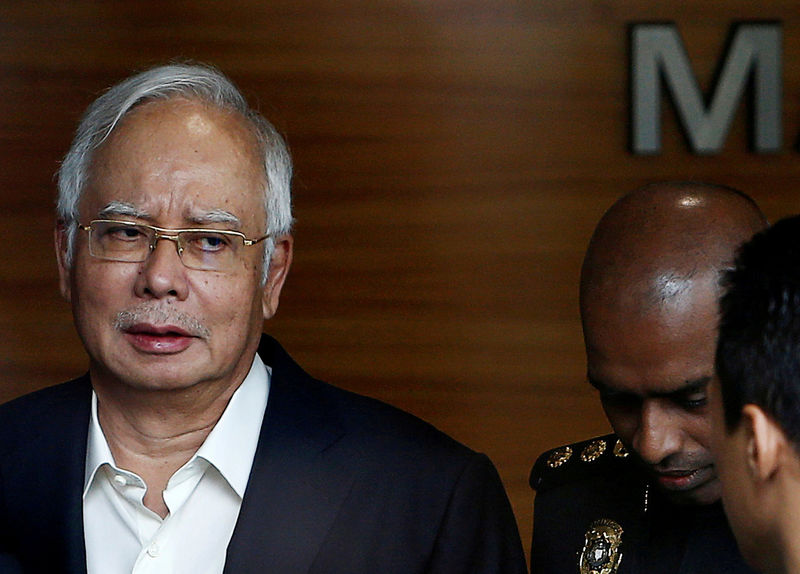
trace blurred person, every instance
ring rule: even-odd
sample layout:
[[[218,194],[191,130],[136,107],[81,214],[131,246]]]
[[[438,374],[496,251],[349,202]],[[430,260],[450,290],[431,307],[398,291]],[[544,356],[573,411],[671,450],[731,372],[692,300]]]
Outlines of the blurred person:
[[[766,225],[764,217],[753,201],[741,192],[711,184],[674,182],[650,185],[623,196],[606,212],[594,232],[583,263],[580,285],[580,308],[587,358],[587,378],[597,391],[614,434],[550,450],[539,457],[531,474],[531,486],[536,490],[531,570],[536,573],[736,573],[749,571],[739,555],[719,502],[720,489],[710,449],[710,417],[707,404],[707,387],[713,375],[717,317],[718,281],[721,271],[731,264],[737,247]]]
[[[25,573],[157,573],[339,572],[520,573],[527,570],[514,516],[497,473],[488,458],[466,448],[419,419],[377,401],[340,390],[307,375],[273,338],[262,334],[263,322],[275,314],[292,258],[291,161],[282,137],[247,102],[226,77],[210,67],[178,64],[154,68],[122,81],[92,103],[83,118],[59,172],[58,222],[55,237],[61,292],[71,305],[76,328],[89,357],[89,373],[70,382],[36,392],[0,406],[0,565],[15,561]]]
[[[757,235],[740,250],[735,268],[725,274],[716,362],[717,380],[712,386],[712,410],[715,416],[714,443],[724,506],[742,553],[751,565],[764,573],[800,573],[800,390],[800,215],[779,221],[769,229]]]

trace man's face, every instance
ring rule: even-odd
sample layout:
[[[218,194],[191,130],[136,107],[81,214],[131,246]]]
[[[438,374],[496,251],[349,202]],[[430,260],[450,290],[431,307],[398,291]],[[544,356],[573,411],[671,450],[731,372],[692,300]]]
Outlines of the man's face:
[[[687,280],[682,290],[665,302],[657,302],[643,312],[622,311],[598,302],[584,306],[584,333],[587,349],[588,375],[590,383],[598,389],[605,412],[614,430],[626,446],[636,454],[649,472],[654,483],[675,502],[705,504],[718,500],[720,491],[710,450],[710,424],[707,401],[707,386],[713,374],[717,316],[717,304],[713,278]]]
[[[259,340],[264,318],[273,315],[291,255],[291,238],[279,239],[268,282],[262,286],[263,243],[241,249],[241,255],[232,270],[221,272],[185,268],[172,241],[161,239],[146,261],[139,263],[99,260],[88,253],[88,233],[78,230],[72,268],[64,265],[65,236],[62,229],[57,233],[62,291],[71,302],[77,329],[90,357],[90,367],[94,386],[123,384],[138,389],[184,389],[207,383],[204,388],[224,389],[240,382],[246,375]],[[266,225],[263,197],[263,173],[255,153],[255,141],[242,119],[196,102],[174,99],[144,103],[126,117],[94,156],[88,183],[80,203],[80,223],[87,225],[92,219],[118,219],[168,228],[208,228],[237,230],[251,238],[265,235]]]
[[[743,423],[731,430],[727,429],[724,420],[723,408],[719,385],[719,381],[715,379],[710,386],[709,400],[712,419],[712,443],[716,461],[716,465],[721,481],[721,492],[726,514],[743,556],[754,566],[760,566],[758,559],[771,547],[769,533],[773,530],[765,523],[763,514],[754,496],[748,461],[748,437]]]

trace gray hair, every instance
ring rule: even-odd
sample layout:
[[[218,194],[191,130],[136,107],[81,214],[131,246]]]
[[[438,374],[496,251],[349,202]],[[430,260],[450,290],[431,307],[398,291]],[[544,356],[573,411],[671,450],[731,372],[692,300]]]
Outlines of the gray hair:
[[[249,106],[241,92],[225,75],[211,66],[192,64],[170,64],[153,68],[130,77],[112,87],[89,106],[81,120],[70,148],[63,161],[58,173],[58,189],[57,212],[66,229],[67,235],[66,263],[71,266],[74,252],[74,242],[79,216],[79,203],[88,178],[94,153],[109,136],[126,114],[143,102],[179,97],[201,101],[222,109],[239,113],[251,127],[259,145],[265,173],[264,205],[267,218],[267,232],[271,236],[265,243],[264,281],[267,275],[275,237],[289,233],[292,225],[291,200],[291,185],[292,167],[291,158],[283,138],[269,122]]]

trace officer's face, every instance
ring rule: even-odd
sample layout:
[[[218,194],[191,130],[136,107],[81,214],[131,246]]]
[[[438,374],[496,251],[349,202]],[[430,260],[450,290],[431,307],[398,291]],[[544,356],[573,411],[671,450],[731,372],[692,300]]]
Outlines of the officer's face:
[[[716,501],[721,494],[710,450],[710,424],[706,390],[713,374],[717,316],[717,296],[712,280],[687,281],[686,289],[667,302],[655,304],[646,310],[624,311],[601,305],[593,306],[591,312],[584,314],[584,333],[587,349],[588,379],[599,390],[603,407],[614,430],[628,448],[635,452],[651,474],[652,481],[676,502],[705,504]]]

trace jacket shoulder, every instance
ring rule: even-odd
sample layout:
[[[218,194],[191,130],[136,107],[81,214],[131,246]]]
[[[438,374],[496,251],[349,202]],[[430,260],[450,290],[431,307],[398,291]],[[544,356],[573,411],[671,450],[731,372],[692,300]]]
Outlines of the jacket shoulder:
[[[560,486],[581,481],[590,481],[605,477],[629,474],[635,466],[628,451],[616,435],[610,434],[555,448],[542,453],[535,462],[530,477],[530,485],[539,494]]]
[[[0,405],[0,454],[30,441],[44,429],[63,428],[76,417],[88,416],[91,394],[91,385],[87,375],[68,382],[44,388],[19,397]]]
[[[88,375],[80,377],[64,383],[42,388],[18,397],[0,405],[0,412],[6,414],[16,413],[29,414],[39,409],[66,402],[83,399],[90,393],[91,387]]]
[[[387,459],[402,453],[408,454],[410,458],[430,456],[442,463],[451,457],[460,465],[471,463],[478,454],[425,421],[408,412],[374,398],[352,392],[317,379],[305,372],[274,339],[264,335],[258,352],[264,362],[272,368],[270,400],[274,407],[269,416],[277,416],[278,412],[291,413],[291,418],[309,423],[309,428],[320,429],[325,428],[357,441],[365,456]]]

